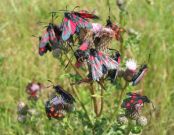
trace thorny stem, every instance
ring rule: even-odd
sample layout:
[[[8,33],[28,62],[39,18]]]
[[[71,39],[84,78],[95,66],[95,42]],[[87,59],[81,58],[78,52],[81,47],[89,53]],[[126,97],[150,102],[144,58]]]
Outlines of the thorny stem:
[[[120,97],[118,103],[118,108],[116,109],[115,110],[112,115],[111,118],[111,120],[115,120],[114,117],[118,114],[121,104],[124,93],[128,85],[128,82],[126,82],[124,86],[121,90]],[[112,122],[110,122],[110,123],[103,133],[103,135],[105,135],[110,128],[111,128],[112,124]]]
[[[94,107],[94,111],[97,117],[98,115],[99,111],[98,113],[98,107],[97,98],[94,96],[92,96]],[[93,86],[93,82],[91,82],[90,85],[90,91],[91,95],[95,95],[94,87]]]
[[[79,76],[83,78],[83,76],[72,63],[70,59],[67,55],[66,53],[65,55],[68,60],[70,64]]]
[[[98,107],[97,98],[96,97],[92,97],[94,105],[94,110],[97,117],[99,117],[101,115],[103,108],[103,100],[102,102],[103,98],[102,100],[103,96],[101,96],[101,106],[100,111],[98,111]],[[72,63],[70,59],[67,55],[66,53],[65,55],[69,62],[72,67],[73,67],[77,74],[81,76],[81,78],[85,78],[83,76]],[[95,92],[93,87],[90,83],[90,91],[91,95],[95,95]],[[102,83],[100,82],[97,83],[101,86],[102,89],[101,92],[102,90],[101,94],[103,94],[103,90],[105,90],[105,89]]]
[[[102,82],[98,82],[98,84],[99,84],[101,88],[100,99],[100,110],[99,108],[99,104],[97,100],[97,97],[94,96],[92,97],[94,105],[94,109],[96,116],[97,117],[98,117],[102,114],[103,108],[103,90],[105,89]],[[90,91],[91,95],[95,95],[94,86],[93,88],[93,83],[90,83]]]
[[[121,93],[119,97],[118,105],[118,109],[120,109],[121,104],[122,100],[125,90],[128,85],[128,83],[127,81],[121,91]]]
[[[81,100],[78,94],[78,93],[74,87],[72,85],[72,89],[74,93],[77,98],[77,99],[85,112],[87,117],[90,122],[90,123],[93,128],[93,124],[92,119],[91,121],[89,114],[88,116],[88,112],[85,106]]]
[[[93,123],[90,118],[87,110],[85,106],[81,100],[79,95],[78,94],[78,93],[74,87],[72,85],[72,89],[78,100],[86,114],[87,117],[90,122],[90,123],[93,128]],[[66,58],[70,61],[69,62],[76,72],[78,74],[82,77],[81,73],[80,73],[72,63],[67,55],[65,53]]]
[[[103,94],[104,92],[102,87],[101,90],[100,97],[101,95],[100,100],[101,98],[100,103],[100,110],[98,116],[98,117],[102,114],[104,101],[103,100]]]

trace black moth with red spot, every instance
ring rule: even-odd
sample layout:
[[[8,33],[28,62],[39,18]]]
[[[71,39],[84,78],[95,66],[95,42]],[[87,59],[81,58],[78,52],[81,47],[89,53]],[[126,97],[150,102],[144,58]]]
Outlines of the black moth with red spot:
[[[137,113],[140,109],[141,111],[141,109],[144,105],[144,103],[149,103],[151,102],[147,96],[141,96],[140,94],[134,93],[129,92],[128,94],[127,92],[128,98],[124,99],[122,104],[121,107],[126,109],[127,111],[134,112],[136,111]]]
[[[52,118],[59,119],[64,118],[66,113],[69,112],[71,112],[73,110],[74,104],[73,104],[75,101],[74,97],[68,92],[64,90],[61,86],[57,85],[52,87],[55,89],[56,93],[57,93],[61,96],[57,96],[57,95],[52,98],[46,102],[45,106],[45,110],[48,118],[50,119]]]
[[[65,114],[64,107],[65,103],[61,97],[56,96],[54,97],[50,100],[47,101],[45,105],[45,109],[47,116],[49,119],[53,118],[57,119],[64,118]]]

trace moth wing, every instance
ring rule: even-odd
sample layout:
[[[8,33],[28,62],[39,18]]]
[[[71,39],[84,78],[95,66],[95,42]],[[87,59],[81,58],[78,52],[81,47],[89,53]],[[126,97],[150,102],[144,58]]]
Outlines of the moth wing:
[[[70,37],[71,33],[71,28],[69,24],[70,24],[69,21],[69,19],[68,18],[64,18],[63,23],[63,28],[62,35],[62,39],[65,41]]]

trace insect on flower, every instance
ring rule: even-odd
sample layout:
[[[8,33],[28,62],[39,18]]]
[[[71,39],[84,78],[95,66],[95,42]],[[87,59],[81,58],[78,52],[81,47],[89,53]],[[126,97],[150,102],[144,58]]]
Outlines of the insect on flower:
[[[46,102],[45,107],[46,113],[49,119],[54,118],[58,119],[60,118],[64,118],[67,112],[71,112],[73,110],[74,106],[75,99],[74,98],[70,93],[64,90],[61,86],[58,85],[54,86],[53,84],[53,88],[56,90],[54,91],[60,95],[60,96],[55,95],[55,96]],[[51,80],[50,82],[52,83]]]
[[[116,78],[118,74],[119,69],[113,69],[115,70],[110,70],[108,74],[108,76],[112,83],[113,83]],[[113,60],[115,60],[119,65],[121,61],[121,56],[119,52],[117,51],[116,50],[114,56],[112,56]]]
[[[132,81],[132,85],[134,86],[138,84],[143,78],[145,74],[147,71],[147,65],[145,64],[143,65],[142,65],[138,72],[133,76]]]
[[[128,97],[129,98],[124,99],[122,104],[121,107],[126,109],[126,115],[127,115],[132,118],[136,118],[134,119],[138,118],[139,114],[139,113],[144,105],[144,103],[151,103],[151,102],[147,96],[141,96],[140,94],[134,93],[127,93]]]
[[[64,110],[64,101],[61,97],[55,96],[54,97],[46,102],[45,107],[46,112],[47,116],[49,119],[54,118],[58,119],[60,118],[64,118],[66,112]]]
[[[94,49],[90,49],[90,55],[88,60],[88,64],[89,68],[90,76],[94,81],[99,81],[100,78],[104,76],[104,75],[108,73],[109,70],[116,69],[118,68],[118,62],[109,57],[108,55]]]
[[[51,23],[50,22],[42,36],[39,39],[39,53],[41,56],[45,54],[48,51],[52,51],[53,49],[60,48],[60,36],[62,32],[60,29],[60,27],[55,25]]]
[[[126,31],[124,29],[119,27],[119,26],[113,23],[112,22],[110,18],[110,4],[109,6],[109,14],[108,18],[106,22],[106,26],[107,28],[111,28],[113,30],[115,39],[119,41],[122,39],[122,33]]]
[[[75,12],[76,11],[66,12],[64,13],[64,17],[62,25],[62,38],[65,42],[71,35],[75,35],[74,34],[79,32],[80,30],[80,28],[86,29],[90,29],[92,28],[92,24],[86,19],[98,19],[98,16],[97,16],[86,11],[82,10],[83,11]]]

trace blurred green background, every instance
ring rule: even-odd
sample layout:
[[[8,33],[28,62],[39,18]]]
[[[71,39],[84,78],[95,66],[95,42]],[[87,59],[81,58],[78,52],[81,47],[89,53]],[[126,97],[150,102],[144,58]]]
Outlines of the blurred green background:
[[[58,82],[67,88],[66,80],[61,75],[66,73],[63,68],[60,68],[60,62],[52,57],[51,53],[47,53],[44,57],[40,57],[38,53],[38,39],[31,36],[41,34],[44,25],[37,24],[38,21],[49,22],[50,20],[50,11],[55,11],[59,9],[65,9],[66,5],[71,9],[78,5],[83,9],[87,9],[90,11],[96,10],[96,12],[101,18],[100,23],[101,21],[104,25],[108,15],[108,9],[106,5],[106,0],[51,0],[47,1],[39,0],[0,0],[0,92],[0,135],[31,134],[47,134],[51,135],[58,134],[84,134],[80,129],[82,130],[86,129],[81,124],[72,122],[77,120],[76,118],[71,118],[68,129],[60,130],[63,125],[55,120],[51,121],[47,120],[44,111],[44,101],[39,100],[36,106],[40,108],[41,114],[37,119],[33,118],[30,122],[23,124],[17,122],[16,104],[20,100],[27,101],[27,96],[25,92],[25,87],[28,82],[34,79],[45,83],[47,79]],[[174,100],[174,67],[173,69],[174,61],[174,0],[127,0],[127,8],[128,14],[126,22],[126,28],[133,28],[141,34],[141,41],[139,46],[135,49],[132,47],[125,50],[125,54],[136,59],[140,64],[147,60],[149,52],[151,55],[149,62],[148,60],[149,70],[142,84],[136,87],[135,90],[144,88],[144,92],[154,103],[156,107],[155,115],[147,126],[143,130],[143,135],[172,135],[174,131],[174,114],[173,110]],[[112,20],[119,22],[119,11],[115,0],[110,0]],[[89,98],[87,94],[82,92],[82,94],[86,95],[87,99],[82,99],[85,103]],[[113,94],[106,96],[105,100],[109,101],[112,95]],[[60,13],[57,20],[61,20],[63,14]],[[64,122],[66,123],[67,118]]]

